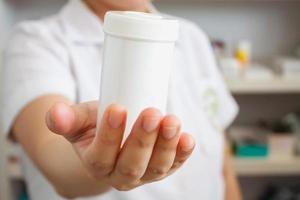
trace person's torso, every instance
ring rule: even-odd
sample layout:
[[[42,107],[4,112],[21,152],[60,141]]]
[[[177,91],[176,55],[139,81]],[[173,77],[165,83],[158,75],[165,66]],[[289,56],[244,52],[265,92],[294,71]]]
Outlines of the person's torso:
[[[182,122],[182,130],[187,132],[193,135],[196,141],[196,147],[190,159],[176,173],[161,181],[145,185],[128,192],[121,192],[113,190],[105,194],[91,199],[99,200],[103,199],[108,200],[115,200],[120,199],[124,200],[141,199],[145,200],[170,199],[174,200],[189,199],[205,199],[218,200],[223,198],[223,179],[222,175],[223,143],[223,136],[209,113],[213,106],[216,102],[215,95],[217,89],[208,71],[201,64],[201,55],[197,55],[193,46],[192,41],[187,40],[188,33],[184,30],[185,26],[183,21],[179,40],[175,47],[174,60],[169,86],[167,113],[171,113],[177,115]],[[103,43],[92,44],[92,43],[71,42],[67,36],[62,33],[58,35],[61,41],[64,41],[63,45],[67,54],[72,75],[76,83],[76,89],[77,103],[98,99],[100,90],[100,84],[102,61]],[[62,198],[56,195],[50,184],[46,181],[32,164],[26,156],[24,156],[24,168],[32,200],[57,200]],[[54,16],[51,23],[63,30],[63,24],[56,22],[57,18]]]

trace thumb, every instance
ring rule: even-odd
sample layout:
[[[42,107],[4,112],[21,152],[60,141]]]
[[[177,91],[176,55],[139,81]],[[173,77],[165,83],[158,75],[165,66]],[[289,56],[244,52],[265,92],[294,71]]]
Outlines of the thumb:
[[[76,138],[80,138],[81,134],[92,128],[96,127],[97,116],[97,112],[98,104],[96,100],[92,102],[83,103],[75,105],[68,105],[64,103],[57,103],[52,106],[46,115],[46,123],[48,127],[51,131],[55,133],[63,136],[72,143],[76,142]]]

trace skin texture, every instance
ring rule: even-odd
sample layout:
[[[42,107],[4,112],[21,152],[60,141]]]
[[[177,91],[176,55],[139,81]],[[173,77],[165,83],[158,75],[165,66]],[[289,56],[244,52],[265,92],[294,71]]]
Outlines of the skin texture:
[[[238,181],[235,174],[232,163],[232,154],[231,149],[226,140],[225,143],[224,154],[223,171],[225,186],[225,200],[240,200],[242,199],[242,195],[240,190]]]
[[[108,107],[101,121],[100,130],[97,134],[95,130],[96,124],[98,102],[90,102],[75,104],[63,96],[52,94],[48,94],[32,101],[19,113],[12,127],[12,134],[23,147],[35,164],[60,195],[67,198],[72,198],[102,194],[112,189],[127,191],[139,186],[166,178],[183,165],[194,149],[195,141],[189,134],[180,131],[180,120],[174,115],[163,116],[156,108],[146,108],[137,119],[131,133],[122,147],[121,145],[126,119],[126,108],[115,104]],[[145,0],[87,0],[83,2],[102,20],[106,10],[123,10],[150,11],[149,2]],[[224,175],[226,184],[226,199],[235,200],[241,199],[234,174],[228,161],[229,157],[226,153],[224,164]]]

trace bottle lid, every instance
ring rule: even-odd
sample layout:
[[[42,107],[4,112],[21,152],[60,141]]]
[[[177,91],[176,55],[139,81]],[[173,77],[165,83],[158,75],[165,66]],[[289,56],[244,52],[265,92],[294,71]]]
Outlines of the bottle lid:
[[[127,11],[110,11],[105,14],[104,23],[104,31],[106,34],[133,39],[166,42],[172,42],[176,41],[178,37],[178,32],[179,26],[177,20],[155,14],[145,13],[141,12]]]

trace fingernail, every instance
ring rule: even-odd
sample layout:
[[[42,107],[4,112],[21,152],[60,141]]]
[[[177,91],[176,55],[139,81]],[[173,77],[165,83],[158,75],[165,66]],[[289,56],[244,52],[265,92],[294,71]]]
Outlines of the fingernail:
[[[194,140],[190,135],[188,138],[187,136],[185,143],[181,148],[181,150],[187,152],[191,150],[194,146],[195,144],[194,145]]]
[[[122,124],[124,120],[124,110],[121,108],[113,108],[115,109],[111,109],[109,112],[108,120],[109,124],[112,128],[116,129],[120,128],[120,127]]]
[[[149,133],[154,132],[152,131],[156,130],[160,123],[161,117],[159,116],[154,116],[148,117],[150,116],[144,116],[143,119],[142,125],[144,130]]]
[[[50,117],[50,111],[48,111],[46,115],[46,120],[47,126],[51,129],[55,128],[53,127],[53,123]]]
[[[175,126],[167,126],[169,127],[164,127],[163,130],[163,136],[167,139],[172,139],[174,136],[175,138],[175,136],[177,132],[177,127]]]

